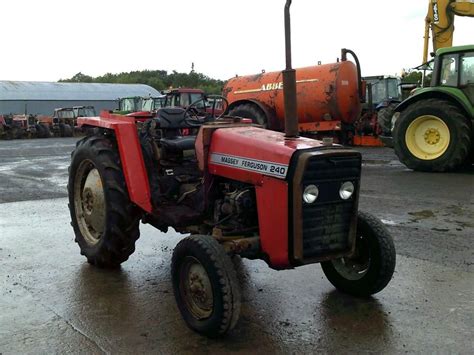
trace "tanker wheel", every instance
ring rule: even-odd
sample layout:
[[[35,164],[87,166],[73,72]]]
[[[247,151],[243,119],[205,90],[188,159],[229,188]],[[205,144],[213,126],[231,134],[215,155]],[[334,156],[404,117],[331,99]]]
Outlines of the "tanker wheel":
[[[467,160],[471,147],[471,130],[468,121],[460,109],[447,101],[435,99],[427,99],[412,104],[402,112],[397,120],[393,131],[395,152],[402,163],[411,169],[422,171],[449,171],[461,167]]]
[[[130,202],[116,147],[113,142],[103,137],[91,136],[83,139],[78,142],[72,156],[69,172],[68,190],[69,200],[69,208],[76,241],[80,248],[81,254],[86,256],[89,263],[101,267],[116,267],[128,259],[135,249],[135,243],[139,236],[139,214],[136,208]]]
[[[209,337],[216,337],[224,334],[233,329],[238,320],[240,311],[240,291],[234,266],[230,258],[222,247],[213,237],[193,235],[180,241],[174,250],[172,260],[171,270],[174,293],[178,307],[185,321],[190,328]]]
[[[266,129],[268,124],[267,119],[263,111],[254,104],[246,104],[241,104],[236,106],[229,111],[229,116],[236,116],[244,118],[250,118],[255,123],[261,125]]]
[[[394,272],[396,260],[395,249],[392,238],[383,224],[375,217],[367,213],[359,212],[357,226],[355,252],[351,257],[345,257],[321,263],[323,271],[328,279],[338,290],[355,296],[366,297],[381,291],[388,283],[391,279]]]
[[[387,107],[381,108],[377,113],[377,120],[378,124],[382,131],[384,136],[391,136],[392,130],[392,118],[395,111],[395,108],[399,105],[396,103],[390,103]]]

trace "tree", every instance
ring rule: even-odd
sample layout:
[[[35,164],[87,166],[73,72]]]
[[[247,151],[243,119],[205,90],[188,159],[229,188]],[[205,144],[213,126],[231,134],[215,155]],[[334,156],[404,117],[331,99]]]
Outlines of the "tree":
[[[201,89],[208,94],[221,94],[224,83],[222,80],[213,79],[201,73],[198,73],[193,70],[188,73],[180,73],[176,71],[172,71],[169,75],[167,71],[161,70],[145,70],[143,71],[134,71],[126,73],[121,73],[117,74],[107,73],[102,76],[94,78],[80,72],[69,79],[61,79],[60,82],[113,83],[123,83],[130,84],[135,83],[148,85],[160,91],[171,87],[174,88],[184,87]]]

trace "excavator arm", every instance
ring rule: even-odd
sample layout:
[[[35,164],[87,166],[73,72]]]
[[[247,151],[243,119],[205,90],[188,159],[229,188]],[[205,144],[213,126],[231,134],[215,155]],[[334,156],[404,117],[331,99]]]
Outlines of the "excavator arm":
[[[454,20],[455,16],[461,16],[474,17],[474,0],[429,0],[429,4],[428,13],[425,19],[425,33],[424,40],[423,63],[428,62],[428,57],[430,30],[431,30],[433,45],[433,52],[440,48],[452,46],[454,27]]]

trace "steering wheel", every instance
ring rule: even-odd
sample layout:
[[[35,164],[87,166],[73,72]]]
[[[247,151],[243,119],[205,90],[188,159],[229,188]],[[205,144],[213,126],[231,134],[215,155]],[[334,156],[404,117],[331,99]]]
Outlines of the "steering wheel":
[[[188,124],[193,125],[199,125],[203,123],[209,115],[208,116],[207,110],[204,115],[199,111],[196,107],[198,103],[203,102],[205,107],[206,107],[205,103],[210,99],[213,101],[212,108],[210,115],[211,118],[218,119],[222,117],[226,111],[229,105],[228,100],[224,97],[220,95],[208,95],[197,100],[191,103],[186,109],[184,113],[185,119]],[[223,108],[221,113],[216,117],[216,105],[219,98],[225,104]],[[195,121],[200,123],[189,122],[189,120]]]

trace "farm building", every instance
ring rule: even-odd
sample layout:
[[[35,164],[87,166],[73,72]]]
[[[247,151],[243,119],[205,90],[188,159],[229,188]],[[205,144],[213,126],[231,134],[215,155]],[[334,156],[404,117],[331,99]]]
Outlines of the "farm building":
[[[32,114],[51,115],[55,108],[87,105],[91,105],[95,107],[97,112],[101,110],[112,110],[117,108],[117,99],[121,97],[141,96],[143,97],[154,96],[158,96],[159,92],[150,86],[142,84],[112,84],[90,83],[69,83],[47,82],[17,81],[0,81],[0,114],[7,114],[11,113],[16,114]]]

